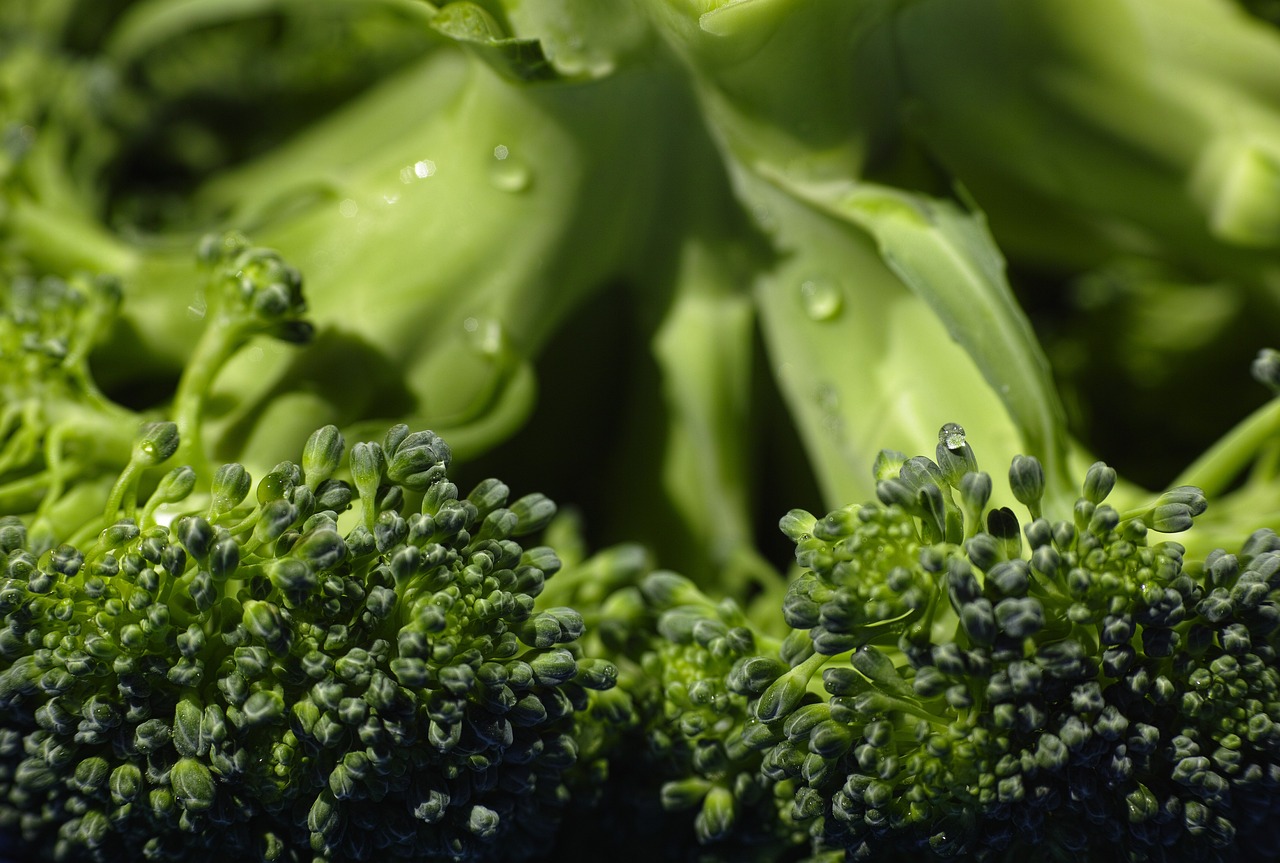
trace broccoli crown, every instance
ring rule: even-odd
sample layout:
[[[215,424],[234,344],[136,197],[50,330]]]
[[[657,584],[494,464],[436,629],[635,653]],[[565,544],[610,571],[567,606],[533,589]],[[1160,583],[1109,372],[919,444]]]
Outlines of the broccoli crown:
[[[1115,860],[1269,858],[1280,852],[1269,820],[1280,814],[1280,673],[1276,658],[1280,540],[1267,529],[1251,536],[1237,556],[1217,550],[1204,561],[1187,561],[1178,542],[1151,542],[1152,532],[1185,530],[1205,506],[1198,489],[1178,487],[1140,511],[1121,514],[1105,503],[1116,473],[1099,462],[1089,469],[1071,519],[1051,522],[1039,514],[1044,474],[1037,461],[1019,455],[1010,466],[1010,487],[1032,518],[1021,527],[1012,509],[990,507],[991,478],[980,472],[969,443],[945,430],[935,460],[885,454],[879,463],[878,502],[840,509],[820,519],[796,510],[782,520],[804,572],[791,584],[783,610],[789,625],[811,637],[813,652],[759,691],[750,708],[759,726],[748,741],[764,752],[763,771],[794,789],[793,818],[810,823],[821,859],[881,859],[925,855],[983,860],[1047,853],[1057,859]]]
[[[534,610],[534,600],[560,565],[553,550],[516,543],[549,522],[556,507],[537,493],[510,502],[507,485],[488,479],[464,497],[446,475],[451,451],[437,435],[396,425],[383,440],[346,446],[336,427],[313,433],[298,463],[282,462],[256,483],[237,463],[218,468],[205,502],[189,468],[177,467],[160,480],[136,517],[120,518],[85,543],[33,549],[18,518],[0,519],[0,611],[0,830],[57,860],[198,860],[240,855],[260,860],[478,859],[532,856],[544,848],[566,799],[563,778],[576,761],[575,716],[586,704],[586,690],[613,686],[614,666],[581,656],[582,618],[568,607]],[[179,447],[174,423],[153,423],[139,437],[134,462],[159,464]]]
[[[710,599],[688,580],[614,552],[570,569],[550,592],[596,610],[588,641],[619,664],[619,689],[592,696],[590,712],[612,716],[613,743],[606,767],[611,779],[645,777],[667,814],[632,810],[642,822],[703,845],[700,857],[683,848],[669,859],[794,860],[807,845],[810,861],[1026,858],[1093,861],[1274,859],[1280,851],[1270,825],[1280,811],[1280,673],[1276,656],[1280,539],[1267,529],[1253,534],[1234,555],[1216,551],[1203,560],[1188,560],[1183,546],[1157,534],[1186,530],[1206,506],[1198,489],[1178,486],[1137,510],[1120,513],[1106,503],[1117,476],[1101,462],[1088,469],[1069,519],[1050,521],[1041,511],[1045,472],[1034,458],[1018,456],[1009,467],[1009,487],[1030,518],[991,503],[992,485],[958,427],[946,427],[934,460],[887,452],[877,461],[878,500],[818,517],[795,509],[780,527],[796,544],[797,571],[780,603],[788,634],[774,638],[777,610]],[[567,824],[573,829],[615,815],[600,811]]]

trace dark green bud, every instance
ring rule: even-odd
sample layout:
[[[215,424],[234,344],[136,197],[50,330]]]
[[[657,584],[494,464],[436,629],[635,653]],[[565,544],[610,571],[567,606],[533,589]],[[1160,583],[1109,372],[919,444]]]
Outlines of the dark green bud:
[[[287,558],[274,560],[270,566],[269,580],[281,593],[289,604],[296,607],[302,604],[317,592],[318,580],[315,572],[306,562],[296,559]]]
[[[555,686],[573,679],[576,675],[578,670],[572,654],[568,650],[556,649],[541,654],[528,661],[535,679],[540,685]]]
[[[150,719],[140,724],[135,731],[134,738],[134,744],[139,751],[145,754],[157,753],[170,743],[171,735],[171,730],[165,723],[158,719]]]
[[[389,458],[395,454],[402,444],[410,436],[410,429],[408,425],[403,423],[399,423],[390,427],[385,434],[381,445],[385,455]]]
[[[791,713],[783,723],[783,734],[794,743],[806,742],[812,731],[819,723],[829,720],[831,716],[831,707],[824,703],[816,703],[803,706]]]
[[[945,440],[940,440],[936,448],[936,461],[947,483],[953,487],[958,489],[964,476],[970,473],[977,473],[978,469],[977,459],[970,445],[963,440],[963,430],[957,446],[952,446]]]
[[[132,763],[127,763],[118,766],[112,771],[109,780],[109,785],[112,801],[118,805],[126,804],[135,800],[143,788],[143,778],[140,769]]]
[[[517,523],[511,535],[522,536],[544,529],[554,517],[557,511],[555,503],[549,498],[541,494],[536,493],[525,496],[514,502],[510,508],[517,518]]]
[[[1207,499],[1202,490],[1194,486],[1185,485],[1175,487],[1161,494],[1157,501],[1157,506],[1179,504],[1187,507],[1189,514],[1193,517],[1200,516],[1207,508]]]
[[[872,474],[874,479],[878,482],[897,478],[903,465],[909,457],[900,451],[886,449],[879,451],[873,463]]]
[[[1043,607],[1039,601],[1032,597],[1014,597],[1002,600],[996,605],[994,611],[997,624],[1002,631],[1014,638],[1027,638],[1044,628],[1045,623]]]
[[[27,534],[25,525],[15,516],[0,516],[0,553],[7,554],[25,548],[27,543]]]
[[[723,786],[715,785],[710,789],[705,798],[701,809],[695,819],[695,831],[700,842],[709,843],[727,836],[733,828],[736,818],[735,800],[731,791]]]
[[[852,666],[882,690],[895,695],[911,696],[912,690],[895,667],[892,661],[884,654],[872,647],[862,647],[855,651],[850,661]]]
[[[700,804],[712,787],[711,783],[706,779],[696,776],[667,782],[661,788],[660,797],[663,808],[667,811],[681,811],[690,809]]]
[[[917,512],[930,530],[935,541],[941,541],[946,537],[947,517],[947,508],[944,493],[938,485],[928,484],[920,488],[917,494]]]
[[[1101,503],[1113,489],[1117,479],[1116,470],[1099,461],[1092,464],[1088,470],[1083,485],[1083,497],[1095,506]]]
[[[751,656],[737,661],[730,672],[727,682],[728,688],[735,693],[751,696],[760,694],[765,688],[788,670],[788,666],[775,658],[763,656]]]
[[[988,512],[986,528],[988,533],[1003,544],[1006,558],[1015,558],[1021,556],[1021,535],[1019,523],[1016,516],[1012,510],[1006,507],[1002,507]]]
[[[703,597],[691,580],[674,572],[661,571],[648,574],[640,584],[640,589],[647,602],[656,609],[666,609],[683,604],[698,604]]]
[[[331,527],[320,527],[304,535],[290,550],[290,555],[304,562],[317,571],[333,570],[346,556],[346,547],[341,535]]]
[[[581,637],[584,631],[584,624],[581,615],[572,608],[558,607],[545,610],[516,625],[515,632],[523,643],[536,648],[547,648],[559,644],[571,642]]]
[[[764,723],[770,723],[785,717],[794,711],[800,704],[807,693],[809,677],[814,669],[807,664],[801,663],[779,678],[766,688],[754,705],[755,718]]]
[[[91,794],[105,785],[108,781],[111,771],[109,763],[103,758],[99,756],[92,756],[81,761],[76,768],[71,785],[85,794]]]
[[[326,789],[317,796],[308,813],[307,822],[307,827],[313,835],[325,838],[335,837],[342,823],[342,816],[334,794]]]
[[[509,495],[509,489],[506,484],[494,478],[488,478],[477,484],[469,494],[467,498],[477,509],[479,518],[484,518],[488,513],[497,508],[505,505]]]
[[[936,487],[940,490],[948,485],[941,470],[936,463],[924,456],[910,457],[903,465],[899,473],[898,479],[916,492],[927,487]]]
[[[599,691],[611,689],[616,685],[618,674],[616,666],[606,660],[593,658],[585,658],[577,661],[578,672],[573,679],[575,683],[588,689]]]
[[[212,776],[206,766],[193,758],[183,757],[172,767],[170,774],[170,783],[177,802],[189,811],[203,811],[212,807],[216,797],[216,790]]]
[[[302,457],[302,469],[306,484],[311,490],[316,491],[322,483],[331,478],[340,467],[345,450],[345,440],[336,426],[328,425],[313,432],[304,446]]]
[[[997,629],[996,619],[990,601],[984,598],[979,598],[957,609],[959,613],[961,626],[972,641],[976,644],[988,646],[994,642]]]
[[[1004,551],[1002,543],[988,533],[981,532],[976,534],[964,543],[964,550],[970,562],[979,569],[985,572],[993,567],[1002,558]]]
[[[1014,497],[1028,509],[1033,519],[1040,518],[1040,501],[1044,494],[1045,478],[1043,467],[1036,457],[1019,454],[1012,460],[1009,471],[1009,481]]]
[[[823,680],[826,691],[834,696],[847,696],[856,694],[869,688],[872,684],[852,667],[830,667],[823,670]]]
[[[991,476],[984,472],[971,472],[963,475],[960,480],[958,487],[964,506],[978,518],[989,502],[993,487]]]
[[[518,524],[518,517],[511,510],[500,508],[492,511],[485,517],[480,527],[474,534],[472,538],[473,542],[499,541],[507,539],[512,536]]]
[[[163,477],[148,500],[146,509],[151,510],[161,505],[178,502],[187,498],[195,488],[197,477],[195,470],[191,467],[185,465],[173,469]]]
[[[298,516],[297,510],[291,502],[282,498],[272,500],[265,505],[254,526],[254,537],[260,542],[270,542],[280,537],[296,520]]]
[[[289,637],[285,622],[278,607],[272,603],[255,600],[249,600],[244,603],[242,621],[247,630],[271,649],[274,653],[281,654],[287,652]]]
[[[1180,503],[1159,504],[1151,511],[1146,520],[1147,525],[1151,530],[1161,533],[1174,533],[1187,530],[1193,525],[1193,511],[1190,506]]]
[[[178,540],[192,557],[199,561],[205,561],[209,555],[209,549],[214,539],[214,530],[210,524],[199,516],[185,516],[178,520],[177,528]]]
[[[151,467],[159,465],[174,455],[180,443],[177,425],[172,422],[148,422],[143,425],[133,445],[132,461],[140,465]]]
[[[412,490],[422,491],[443,478],[451,460],[451,452],[445,441],[432,431],[421,431],[406,435],[398,440],[394,449],[388,446],[386,450],[388,463],[387,474],[392,481]],[[407,433],[407,425],[403,428]]]
[[[211,549],[209,557],[209,571],[214,581],[220,583],[225,581],[235,573],[239,566],[240,560],[240,548],[233,538],[227,537],[216,542]]]
[[[1120,517],[1118,512],[1108,505],[1100,504],[1095,507],[1090,517],[1086,528],[1088,532],[1100,538],[1106,538],[1110,532],[1116,529],[1120,522]]]
[[[443,480],[432,485],[424,494],[421,510],[423,514],[436,515],[448,503],[457,501],[459,492],[455,484],[447,480]]]
[[[1020,558],[1015,559],[1003,561],[991,567],[987,575],[986,584],[1003,596],[1013,597],[1025,595],[1030,583],[1029,569],[1025,561]]]
[[[895,478],[878,481],[876,485],[876,498],[886,506],[896,506],[909,512],[915,512],[917,505],[917,494],[909,485]]]
[[[798,543],[807,539],[812,535],[816,521],[815,517],[807,511],[799,509],[792,509],[779,521],[779,529],[792,541]]]
[[[315,493],[315,506],[317,511],[330,511],[340,514],[348,509],[354,496],[352,489],[346,482],[330,479],[320,484]]]
[[[1057,551],[1050,545],[1043,545],[1036,548],[1031,557],[1031,566],[1033,570],[1051,579],[1057,575],[1059,566],[1061,562],[1061,558]]]
[[[210,518],[232,511],[244,501],[250,490],[252,482],[251,477],[241,464],[232,463],[220,466],[215,472],[211,488]]]
[[[203,710],[190,700],[184,699],[176,704],[174,723],[172,731],[174,747],[183,758],[191,758],[204,755],[208,748],[208,741],[203,738],[202,731]]]
[[[959,558],[952,558],[947,564],[947,589],[949,598],[953,607],[958,611],[964,606],[977,600],[981,595],[981,588],[968,562]]]
[[[359,442],[352,447],[349,458],[352,477],[358,493],[362,499],[372,501],[376,496],[377,490],[382,481],[386,466],[385,456],[379,444],[371,442]]]
[[[273,723],[284,716],[285,708],[283,697],[277,692],[270,690],[258,690],[250,695],[243,705],[242,710],[245,726],[250,728],[262,725]]]

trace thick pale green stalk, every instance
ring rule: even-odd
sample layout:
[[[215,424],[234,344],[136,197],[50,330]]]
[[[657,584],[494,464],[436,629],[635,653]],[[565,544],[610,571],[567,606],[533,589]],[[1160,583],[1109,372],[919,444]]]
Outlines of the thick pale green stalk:
[[[862,183],[803,184],[781,180],[786,189],[830,213],[866,230],[875,240],[886,265],[931,308],[953,340],[965,349],[1019,428],[1027,453],[1035,455],[1045,466],[1047,483],[1046,502],[1057,517],[1066,517],[1074,497],[1073,481],[1067,467],[1066,419],[1044,354],[1004,275],[1004,262],[980,214],[962,211],[955,203]]]

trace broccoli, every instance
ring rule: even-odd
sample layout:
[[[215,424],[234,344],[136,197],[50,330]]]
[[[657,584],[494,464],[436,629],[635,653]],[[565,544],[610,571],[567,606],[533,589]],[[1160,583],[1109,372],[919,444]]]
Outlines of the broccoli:
[[[137,412],[113,401],[102,392],[89,365],[92,351],[101,344],[119,312],[123,293],[117,280],[107,276],[39,277],[19,273],[9,280],[0,304],[0,342],[3,346],[0,398],[3,402],[0,496],[6,516],[30,515],[32,538],[38,548],[92,524],[87,514],[102,508],[118,473],[127,465],[137,463],[116,495],[118,505],[138,480],[138,469],[162,463],[174,453],[160,445],[154,454],[139,454],[135,440],[140,424],[159,418],[146,411]],[[312,336],[298,272],[273,251],[251,246],[242,236],[231,234],[203,238],[195,256],[203,266],[186,290],[204,327],[192,347],[190,361],[172,396],[172,412],[181,435],[180,456],[197,477],[208,479],[207,450],[202,438],[205,408],[214,382],[229,359],[259,337],[291,344],[303,344]]]
[[[206,237],[196,255],[209,271],[192,304],[205,324],[166,411],[135,412],[104,397],[86,361],[119,307],[121,289],[109,278],[14,280],[0,322],[4,353],[3,545],[0,658],[0,831],[28,852],[59,860],[216,859],[233,852],[263,859],[363,860],[382,853],[405,859],[512,859],[511,846],[535,857],[554,834],[578,750],[577,714],[587,706],[586,691],[614,686],[615,666],[578,650],[583,619],[568,607],[535,608],[534,601],[560,564],[552,549],[514,541],[543,529],[557,509],[540,493],[513,500],[505,483],[485,479],[464,497],[446,475],[453,453],[438,435],[396,424],[378,441],[347,445],[335,425],[309,436],[299,458],[262,471],[257,484],[243,463],[213,464],[203,438],[208,393],[227,360],[260,336],[298,345],[312,336],[299,273],[277,254],[230,235]]]
[[[588,616],[589,642],[607,650],[619,667],[619,689],[601,694],[591,710],[631,711],[635,746],[612,766],[649,776],[650,791],[669,812],[692,811],[679,828],[726,859],[781,859],[807,845],[811,860],[1012,859],[1181,860],[1274,859],[1280,852],[1271,822],[1280,812],[1280,676],[1275,643],[1280,622],[1271,599],[1280,567],[1280,537],[1258,529],[1232,554],[1218,549],[1199,560],[1159,534],[1187,531],[1207,505],[1199,488],[1175,487],[1141,507],[1120,511],[1108,504],[1117,473],[1099,461],[1088,468],[1071,512],[1051,520],[1042,509],[1045,476],[1038,459],[1018,456],[1007,477],[1023,517],[992,499],[992,478],[981,470],[960,426],[943,427],[934,459],[885,451],[877,464],[877,500],[836,510],[821,518],[796,509],[781,519],[781,529],[794,543],[798,572],[781,596],[746,610],[732,599],[713,600],[684,577],[651,568],[625,548],[582,565],[553,588],[599,611]]]
[[[586,0],[241,0],[9,0],[0,5],[0,784],[0,847],[72,861],[238,855],[269,860],[630,858],[787,863],[872,859],[1280,859],[1267,826],[1275,811],[1275,560],[1280,560],[1280,398],[1264,404],[1205,448],[1260,399],[1239,369],[1276,326],[1275,252],[1279,238],[1275,4],[1242,0],[877,0],[645,0],[619,5]],[[1262,351],[1253,377],[1280,391],[1280,353]],[[1008,471],[982,472],[968,440]]]
[[[345,464],[350,481],[334,477],[344,465],[344,441],[334,426],[313,433],[298,463],[282,462],[256,483],[238,463],[218,467],[206,501],[192,500],[192,469],[175,467],[137,510],[115,494],[103,528],[79,543],[33,549],[21,520],[5,516],[0,689],[0,824],[52,860],[223,859],[228,853],[273,861],[313,852],[321,859],[522,859],[536,855],[552,835],[567,795],[563,777],[576,761],[575,715],[586,706],[586,690],[613,686],[614,667],[575,651],[583,619],[568,607],[534,610],[534,600],[560,565],[552,549],[515,542],[545,526],[556,508],[537,493],[511,501],[507,485],[490,479],[463,496],[446,475],[451,452],[438,435],[393,427],[382,442],[355,443]],[[174,424],[148,426],[127,471],[162,461],[177,448]]]

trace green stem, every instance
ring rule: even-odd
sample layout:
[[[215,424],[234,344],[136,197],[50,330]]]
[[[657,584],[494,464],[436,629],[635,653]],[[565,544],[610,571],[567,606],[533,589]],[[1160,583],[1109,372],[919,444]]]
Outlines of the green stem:
[[[121,473],[110,493],[104,511],[104,518],[107,525],[115,522],[119,513],[124,509],[124,517],[132,518],[136,512],[136,501],[138,484],[144,467],[131,459]]]
[[[79,271],[114,274],[122,277],[133,272],[138,262],[138,255],[101,225],[78,212],[56,209],[38,205],[27,199],[13,201],[6,220],[6,230],[21,242],[25,254],[38,264],[64,275]]]
[[[177,463],[192,466],[200,476],[208,476],[207,461],[202,441],[201,425],[206,399],[219,372],[242,343],[238,329],[224,318],[215,317],[203,332],[180,378],[173,404],[173,416],[178,428],[180,442]]]
[[[1171,486],[1190,485],[1198,487],[1211,499],[1226,491],[1250,462],[1256,458],[1266,445],[1280,433],[1280,399],[1273,399],[1236,425],[1179,475]]]

